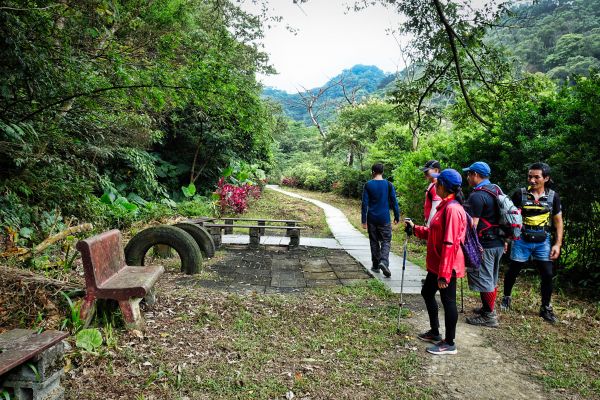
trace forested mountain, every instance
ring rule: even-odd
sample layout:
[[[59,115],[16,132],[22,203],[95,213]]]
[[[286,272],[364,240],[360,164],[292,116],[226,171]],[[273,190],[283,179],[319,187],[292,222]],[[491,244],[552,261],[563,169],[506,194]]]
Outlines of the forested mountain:
[[[321,90],[325,90],[314,105],[321,110],[321,118],[325,119],[333,113],[336,107],[347,102],[344,93],[344,89],[348,96],[354,95],[354,97],[357,101],[377,91],[393,81],[394,74],[387,74],[376,66],[356,65],[351,68],[344,70],[338,75],[332,78],[322,86],[316,88],[308,89],[308,92],[315,95]],[[286,115],[297,121],[302,121],[308,124],[312,123],[308,114],[306,106],[303,102],[299,93],[290,93],[274,88],[268,87],[263,90],[263,96],[274,100],[282,105]]]
[[[543,72],[555,79],[564,79],[575,74],[587,75],[590,67],[600,67],[600,0],[546,0],[527,5],[519,5],[514,9],[515,14],[505,20],[506,27],[497,29],[489,36],[505,45],[511,52],[524,62],[526,70],[533,72]]]
[[[586,75],[591,67],[600,67],[600,0],[545,0],[537,2],[515,2],[514,14],[504,20],[504,26],[496,29],[488,34],[490,40],[500,43],[523,63],[524,69],[530,72],[543,72],[553,79],[563,79],[578,74]],[[395,74],[386,74],[375,66],[356,65],[349,69],[345,70],[322,86],[310,89],[309,92],[315,94],[328,87],[316,103],[316,107],[321,109],[321,120],[325,121],[333,112],[336,107],[346,102],[342,86],[335,83],[343,82],[348,93],[356,90],[357,99],[363,98],[388,86],[395,78]],[[295,120],[310,124],[311,122],[306,106],[298,93],[290,93],[274,88],[268,87],[263,90],[263,96],[272,99],[281,104],[286,115]]]

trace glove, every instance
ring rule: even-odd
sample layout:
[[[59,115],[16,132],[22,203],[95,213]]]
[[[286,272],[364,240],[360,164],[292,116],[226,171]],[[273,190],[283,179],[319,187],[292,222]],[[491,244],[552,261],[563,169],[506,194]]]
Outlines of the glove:
[[[404,230],[407,236],[412,236],[414,234],[413,229],[413,227],[408,223],[407,222]]]

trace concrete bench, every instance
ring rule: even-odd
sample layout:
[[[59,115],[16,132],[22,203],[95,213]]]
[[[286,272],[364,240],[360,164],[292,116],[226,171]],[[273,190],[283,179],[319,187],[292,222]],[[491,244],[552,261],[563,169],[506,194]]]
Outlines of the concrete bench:
[[[297,226],[274,226],[262,224],[260,225],[238,225],[226,224],[204,223],[204,225],[210,232],[216,245],[219,246],[222,242],[222,236],[223,232],[230,228],[232,233],[234,228],[243,228],[248,229],[249,235],[249,246],[252,248],[257,248],[260,243],[260,237],[264,235],[266,229],[275,230],[286,230],[286,235],[290,237],[289,248],[294,248],[299,246],[300,236],[300,231],[308,228],[305,227]]]
[[[127,329],[140,329],[145,325],[139,309],[139,304],[143,297],[150,304],[154,304],[154,295],[152,288],[159,277],[164,271],[163,266],[152,266],[146,267],[126,265],[123,250],[121,246],[121,233],[117,230],[112,230],[78,242],[76,247],[82,254],[86,285],[86,295],[81,307],[81,318],[87,321],[95,311],[95,304],[97,299],[109,299],[118,301]]]
[[[46,331],[39,333],[33,330],[23,329],[14,329],[0,334],[0,387],[9,393],[10,399],[21,400],[46,400],[63,399],[65,390],[60,386],[60,379],[63,374],[64,361],[63,363],[64,346],[62,340],[68,336],[67,332],[53,331]]]
[[[302,221],[294,220],[284,220],[272,219],[250,218],[221,218],[217,221],[224,221],[224,225],[231,225],[225,228],[224,234],[233,234],[233,226],[235,223],[235,221],[245,221],[256,222],[256,225],[262,226],[266,226],[268,223],[270,227],[273,227],[273,224],[283,223],[287,227],[296,227]],[[261,227],[261,235],[265,235],[265,229]],[[286,236],[289,236],[289,230],[286,231]],[[215,223],[216,219],[211,223]]]

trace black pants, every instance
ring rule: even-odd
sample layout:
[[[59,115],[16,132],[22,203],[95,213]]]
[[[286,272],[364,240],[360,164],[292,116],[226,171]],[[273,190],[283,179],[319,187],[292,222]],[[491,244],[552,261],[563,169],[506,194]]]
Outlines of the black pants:
[[[552,280],[553,276],[553,261],[540,261],[536,260],[534,262],[541,276],[541,296],[542,306],[549,306],[550,304],[553,288]],[[504,279],[504,296],[510,296],[518,275],[522,269],[526,266],[527,262],[520,262],[511,260]]]
[[[389,267],[389,256],[392,233],[391,223],[380,225],[368,223],[368,231],[373,267],[377,267],[381,263]]]
[[[455,338],[456,326],[458,319],[458,314],[456,302],[456,278],[454,270],[453,275],[446,289],[438,289],[438,276],[428,271],[421,293],[424,299],[429,316],[431,330],[435,333],[439,333],[438,304],[435,297],[436,292],[439,290],[442,304],[444,308],[445,330],[445,339],[449,344],[453,344]]]

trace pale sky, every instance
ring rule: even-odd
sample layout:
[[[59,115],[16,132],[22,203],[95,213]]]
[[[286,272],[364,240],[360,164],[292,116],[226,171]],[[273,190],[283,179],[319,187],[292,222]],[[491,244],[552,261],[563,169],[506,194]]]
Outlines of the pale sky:
[[[298,6],[290,0],[271,0],[270,4],[274,14],[282,16],[283,21],[270,29],[265,28],[265,37],[263,41],[266,52],[270,54],[270,62],[280,74],[259,77],[265,86],[270,86],[294,93],[303,86],[307,89],[321,86],[339,73],[357,64],[375,65],[386,72],[395,72],[403,68],[398,45],[393,36],[386,34],[386,29],[398,27],[399,17],[396,13],[381,6],[371,6],[365,10],[357,12],[351,11],[346,12],[346,0],[312,0]],[[296,35],[285,29],[286,23],[297,29]],[[252,11],[251,5],[245,4],[242,8]]]

